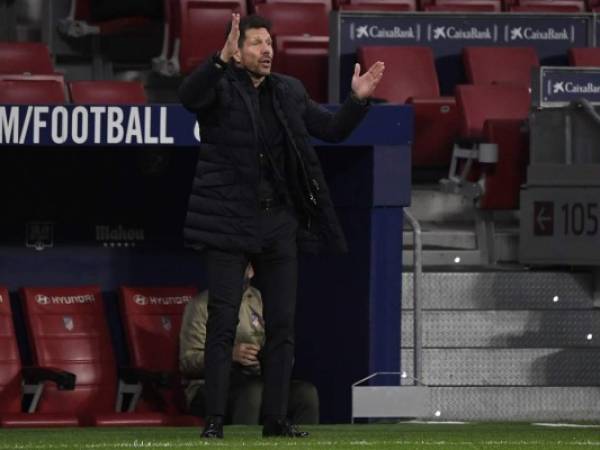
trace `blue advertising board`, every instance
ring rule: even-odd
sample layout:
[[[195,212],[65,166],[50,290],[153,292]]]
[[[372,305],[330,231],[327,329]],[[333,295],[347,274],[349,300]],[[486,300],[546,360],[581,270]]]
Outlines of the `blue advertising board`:
[[[436,67],[440,82],[442,94],[452,94],[455,85],[465,81],[462,60],[462,49],[467,46],[530,46],[535,48],[542,64],[549,65],[561,65],[567,63],[567,52],[570,47],[585,47],[593,45],[593,14],[568,14],[553,15],[531,14],[494,14],[490,13],[464,14],[417,13],[379,13],[333,12],[330,19],[330,71],[329,102],[337,102],[343,100],[349,91],[357,49],[361,46],[375,45],[380,46],[415,45],[431,47],[436,59]]]
[[[103,146],[163,146],[167,145],[186,146],[199,145],[200,135],[195,116],[179,105],[120,106],[114,105],[65,105],[55,106],[33,105],[24,106],[10,105],[0,105],[0,145],[80,146],[84,147]]]
[[[567,105],[574,100],[585,99],[594,104],[600,104],[600,68],[564,67],[547,67],[541,66],[537,72],[532,85],[532,97],[534,106],[543,108],[548,107],[561,107]]]
[[[110,247],[181,247],[181,230],[202,132],[194,114],[177,104],[146,105],[0,105],[0,164],[4,170],[0,182],[0,204],[4,206],[5,217],[0,226],[0,242],[25,242],[26,246],[39,249],[76,243]],[[411,108],[377,104],[371,109],[357,129],[343,142],[335,145],[313,140],[322,160],[334,200],[338,206],[391,206],[409,203],[409,189],[387,189],[388,185],[397,183],[398,178],[410,180],[410,164],[397,160],[407,157],[413,129]],[[361,148],[379,146],[379,151],[368,153]],[[340,171],[340,160],[346,163]]]
[[[64,105],[56,106],[34,105],[0,105],[0,145],[49,146],[78,146],[82,148],[132,146],[157,147],[196,147],[201,141],[201,130],[194,115],[179,105],[166,105],[129,106],[115,105]],[[371,109],[361,124],[349,138],[351,145],[396,145],[408,143],[412,138],[412,114],[410,110],[390,105],[378,105]],[[313,143],[318,146],[326,144],[315,139]],[[334,110],[340,106],[328,105],[327,109]],[[337,145],[349,145],[347,140]]]

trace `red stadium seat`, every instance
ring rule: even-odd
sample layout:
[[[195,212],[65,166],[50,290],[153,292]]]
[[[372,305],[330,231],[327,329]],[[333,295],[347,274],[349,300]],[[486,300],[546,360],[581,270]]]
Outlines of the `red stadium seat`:
[[[495,85],[461,85],[456,88],[457,101],[460,113],[462,126],[461,137],[475,143],[469,148],[455,147],[448,179],[441,182],[447,191],[467,193],[468,197],[475,199],[480,209],[516,209],[519,205],[519,193],[521,184],[525,181],[525,174],[528,161],[528,138],[523,126],[529,114],[531,99],[528,88],[521,86]],[[495,154],[491,153],[488,144],[495,144]]]
[[[84,81],[70,82],[69,85],[72,102],[78,104],[143,104],[147,103],[147,98],[142,83],[138,81]]]
[[[59,22],[59,30],[63,33],[71,37],[80,37],[90,35],[114,35],[134,31],[145,30],[156,25],[155,21],[150,18],[139,15],[133,15],[126,17],[113,18],[108,20],[96,21],[92,20],[91,7],[92,0],[71,0],[69,16]]]
[[[327,102],[329,38],[324,36],[275,36],[276,53],[274,59],[274,70],[299,78],[304,84],[311,98],[320,103]]]
[[[458,119],[454,97],[441,97],[432,50],[428,47],[391,46],[381,47],[369,47],[358,48],[358,60],[364,70],[378,60],[386,61],[386,74],[375,91],[374,97],[393,103],[412,103],[415,114],[415,134],[412,151],[412,164],[416,167],[428,167],[448,165],[451,158],[452,146],[458,131]]]
[[[585,0],[519,0],[516,6],[525,7],[549,7],[546,11],[553,12],[586,12]]]
[[[255,5],[256,13],[269,19],[272,23],[272,27],[271,34],[274,36],[287,35],[294,35],[329,36],[327,8],[323,3],[264,3]]]
[[[198,418],[182,414],[185,409],[184,395],[179,374],[179,354],[178,344],[182,317],[186,304],[198,293],[196,287],[121,287],[120,292],[120,304],[126,332],[132,367],[146,374],[147,378],[161,378],[169,381],[169,386],[156,389],[145,389],[135,410],[165,411],[168,415],[168,424],[173,425],[199,425],[203,422]]]
[[[332,8],[332,0],[265,0],[263,1],[255,1],[254,4],[261,3],[290,3],[301,4],[308,3],[323,4],[325,7],[328,14]],[[249,1],[252,3],[252,0]]]
[[[525,120],[529,114],[531,96],[528,88],[522,86],[500,85],[458,85],[456,89],[456,97],[461,119],[461,137],[468,139],[483,139],[484,124],[488,120],[504,119]]]
[[[499,5],[495,2],[488,2],[483,0],[480,2],[450,3],[446,4],[428,4],[424,6],[424,11],[431,12],[500,12]]]
[[[225,36],[226,27],[231,18],[232,11],[239,11],[242,15],[246,14],[246,0],[180,0],[180,8],[181,24],[179,58],[180,69],[182,73],[189,73],[210,55],[222,48]]]
[[[13,324],[12,315],[9,297],[6,288],[0,288],[0,423],[3,414],[10,413],[19,413],[21,410],[21,378],[20,374],[21,366]]]
[[[47,414],[27,413],[22,411],[23,385],[22,370],[13,323],[11,307],[7,289],[0,286],[0,427],[41,427],[78,426],[78,418],[70,414]]]
[[[22,293],[26,321],[35,365],[54,367],[73,373],[76,377],[75,389],[71,391],[62,391],[51,385],[45,386],[37,409],[43,413],[63,413],[67,412],[78,415],[81,425],[146,426],[161,425],[165,423],[165,415],[153,413],[118,413],[119,408],[116,364],[102,299],[99,287],[95,286],[62,288],[23,288]]]
[[[385,12],[394,12],[415,11],[409,3],[403,4],[381,3],[362,3],[360,4],[346,4],[340,5],[340,11],[362,11]]]
[[[526,13],[530,12],[535,13],[539,12],[542,13],[546,12],[553,13],[575,13],[584,12],[588,10],[592,11],[592,2],[598,2],[599,0],[503,0],[503,11],[522,13]]]
[[[600,67],[600,48],[570,48],[568,53],[569,57],[569,63],[571,66],[596,67]]]
[[[526,173],[529,160],[529,136],[525,128],[523,119],[498,119],[486,121],[483,134],[486,142],[495,143],[498,147],[498,159],[496,163],[485,168],[485,182],[484,193],[478,203],[479,208],[496,210],[505,209],[518,209],[521,184],[526,183]]]
[[[361,3],[357,5],[345,4],[347,5],[340,5],[340,11],[377,11],[375,12],[390,11],[400,12],[405,11],[415,11],[412,9],[410,9],[410,5],[405,4],[401,3],[378,3],[374,2],[372,3]]]
[[[67,99],[63,75],[33,75],[29,76],[21,75],[0,75],[0,104],[62,104],[66,103]]]
[[[2,61],[0,68],[0,74],[54,74],[54,69],[48,48],[45,44],[33,42],[0,42],[0,61]]]
[[[529,87],[531,84],[531,74],[532,68],[539,66],[539,60],[536,51],[533,47],[465,47],[463,50],[463,60],[468,81],[473,84],[509,84]]]
[[[435,0],[434,5],[439,6],[447,6],[452,7],[454,6],[464,8],[469,8],[470,5],[474,8],[470,11],[477,11],[477,6],[482,7],[488,8],[492,7],[494,12],[500,12],[502,8],[501,0]],[[469,9],[459,9],[462,11],[469,11]]]
[[[509,11],[515,13],[577,13],[584,12],[583,4],[577,4],[570,2],[567,4],[555,4],[554,0],[549,2],[542,2],[534,4],[520,5],[514,5],[510,6]]]
[[[415,11],[417,7],[415,0],[346,0],[339,2],[339,9],[342,10],[376,11]]]
[[[337,9],[337,5],[336,0],[319,0],[248,0],[248,11],[251,13],[256,13],[256,4],[269,3],[314,3],[321,4],[325,5],[327,13],[333,9]]]
[[[405,103],[409,98],[436,97],[440,96],[439,85],[432,50],[428,47],[422,46],[418,47],[406,46],[363,46],[358,49],[358,61],[364,70],[379,60],[386,62],[386,76],[384,76],[372,96],[394,103]]]

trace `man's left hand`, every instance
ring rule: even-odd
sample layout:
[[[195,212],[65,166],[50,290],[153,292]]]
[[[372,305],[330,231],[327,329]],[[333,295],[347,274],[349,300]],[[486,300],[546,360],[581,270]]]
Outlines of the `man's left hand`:
[[[361,69],[360,64],[356,63],[351,86],[355,96],[360,99],[364,99],[371,96],[379,82],[382,78],[385,67],[383,62],[378,61],[370,67],[368,71],[361,75],[360,74]]]

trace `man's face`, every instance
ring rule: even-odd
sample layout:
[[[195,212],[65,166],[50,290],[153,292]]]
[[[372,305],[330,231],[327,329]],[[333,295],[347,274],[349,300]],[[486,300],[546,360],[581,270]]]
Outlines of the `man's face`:
[[[266,76],[270,74],[273,55],[272,39],[266,28],[252,28],[245,31],[245,38],[242,46],[234,57],[238,63],[251,72],[252,75]]]

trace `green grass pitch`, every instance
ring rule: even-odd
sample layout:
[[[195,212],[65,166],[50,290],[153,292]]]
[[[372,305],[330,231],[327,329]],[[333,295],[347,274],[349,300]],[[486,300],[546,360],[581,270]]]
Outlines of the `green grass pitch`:
[[[225,426],[225,440],[202,440],[199,436],[200,429],[194,428],[81,428],[59,429],[0,429],[0,450],[17,449],[126,449],[130,448],[149,449],[311,449],[319,450],[336,449],[450,449],[454,450],[471,449],[541,449],[546,450],[600,448],[600,426],[591,425],[582,427],[566,426],[547,427],[538,425],[513,423],[475,424],[441,424],[400,423],[381,425],[368,424],[356,425],[334,425],[308,426],[302,428],[311,432],[311,437],[303,439],[260,438],[261,427]]]

